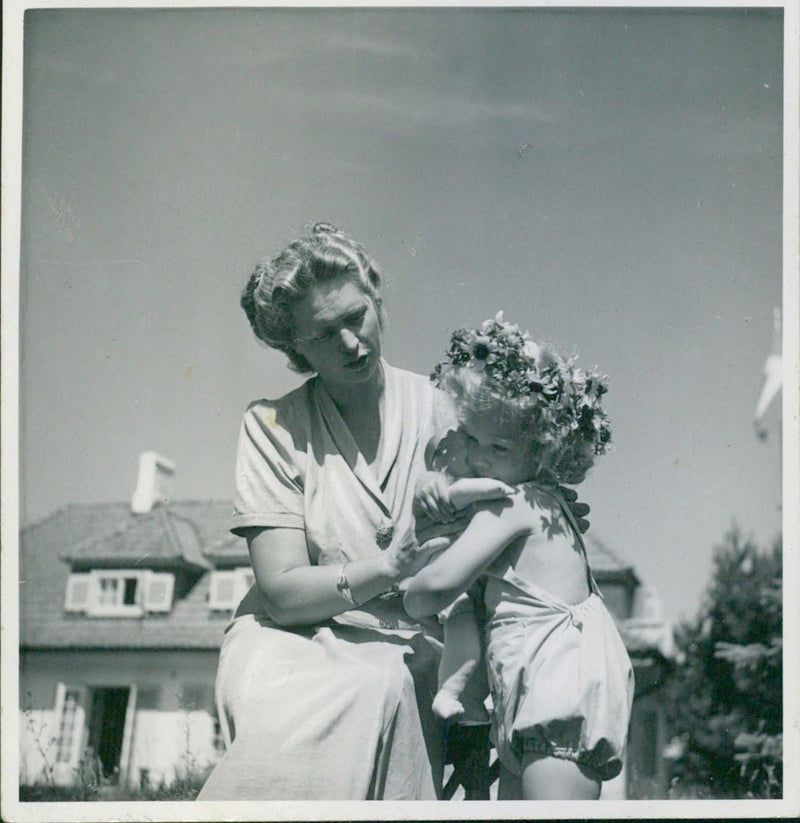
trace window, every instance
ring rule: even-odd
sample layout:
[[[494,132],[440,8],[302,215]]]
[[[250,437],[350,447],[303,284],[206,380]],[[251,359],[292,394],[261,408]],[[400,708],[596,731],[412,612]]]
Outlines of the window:
[[[78,738],[82,731],[78,728],[77,715],[80,702],[80,692],[76,689],[66,689],[64,696],[56,740],[56,763],[69,763],[73,758],[73,754]]]
[[[205,685],[189,684],[184,684],[181,689],[178,695],[179,708],[184,711],[206,711],[211,712],[213,707],[213,688]]]
[[[144,686],[137,689],[137,710],[148,710],[152,711],[160,709],[161,704],[161,690],[159,686]]]
[[[125,616],[135,616],[143,614],[142,597],[142,572],[108,571],[95,571],[91,573],[94,584],[94,599],[90,606],[90,612],[97,615],[108,616],[120,615]]]
[[[254,574],[250,566],[225,570],[216,570],[211,573],[209,597],[209,607],[213,610],[229,612],[235,608],[255,582]]]
[[[141,617],[147,612],[169,612],[172,606],[175,578],[172,572],[155,572],[148,570],[96,570],[86,573],[73,573],[68,577],[65,604],[66,611],[86,613],[91,616],[110,617]]]
[[[606,607],[616,620],[624,620],[630,617],[631,605],[630,601],[631,597],[629,586],[624,583],[618,582],[610,582],[600,586]]]
[[[242,596],[244,596],[255,583],[255,577],[251,567],[244,567],[237,570],[241,579],[244,592]]]
[[[133,606],[138,604],[139,600],[137,596],[139,581],[138,577],[127,577],[123,578],[107,576],[100,576],[98,580],[98,589],[96,605],[101,606]]]

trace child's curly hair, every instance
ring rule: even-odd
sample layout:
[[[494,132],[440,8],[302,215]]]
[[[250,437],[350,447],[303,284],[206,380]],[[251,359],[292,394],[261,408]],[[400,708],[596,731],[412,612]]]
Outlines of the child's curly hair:
[[[529,443],[548,478],[557,483],[579,482],[585,474],[588,450],[593,458],[608,451],[611,443],[611,428],[602,404],[602,397],[607,391],[607,378],[595,370],[587,372],[577,367],[574,357],[567,359],[551,346],[537,344],[515,324],[505,322],[501,311],[494,319],[487,320],[477,330],[459,329],[453,332],[446,359],[437,365],[431,376],[432,381],[452,398],[460,414],[469,411],[491,415],[499,422],[515,424],[524,440]]]

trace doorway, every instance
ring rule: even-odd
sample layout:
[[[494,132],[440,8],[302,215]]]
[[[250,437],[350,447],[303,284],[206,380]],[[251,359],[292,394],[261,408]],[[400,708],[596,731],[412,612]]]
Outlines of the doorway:
[[[103,778],[110,783],[118,782],[125,728],[126,715],[130,694],[130,687],[115,687],[113,688],[97,688],[93,690],[90,728],[89,733],[89,745],[99,760]]]

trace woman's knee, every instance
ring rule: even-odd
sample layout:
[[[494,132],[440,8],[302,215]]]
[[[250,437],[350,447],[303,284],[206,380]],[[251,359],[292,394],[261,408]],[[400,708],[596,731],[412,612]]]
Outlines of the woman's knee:
[[[383,695],[385,699],[391,702],[403,700],[404,695],[414,694],[414,681],[411,673],[400,655],[387,655],[383,660],[360,661],[352,671],[352,682],[366,692]]]

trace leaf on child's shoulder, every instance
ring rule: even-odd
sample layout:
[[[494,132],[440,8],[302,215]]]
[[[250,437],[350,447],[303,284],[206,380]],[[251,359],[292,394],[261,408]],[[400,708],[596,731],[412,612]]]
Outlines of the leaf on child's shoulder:
[[[561,517],[548,517],[543,514],[541,518],[542,530],[549,540],[555,536],[567,534]]]

